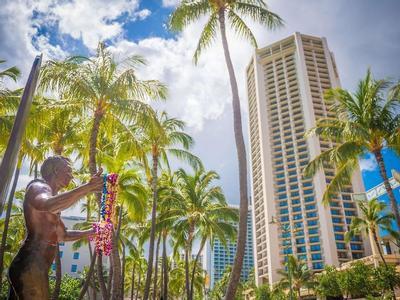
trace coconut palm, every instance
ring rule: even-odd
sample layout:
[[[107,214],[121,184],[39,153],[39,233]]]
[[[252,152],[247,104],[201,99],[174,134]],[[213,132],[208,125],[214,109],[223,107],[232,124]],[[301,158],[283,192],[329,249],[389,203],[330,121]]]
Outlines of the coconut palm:
[[[3,111],[11,109],[13,110],[17,108],[19,102],[18,102],[14,100],[20,99],[14,97],[15,95],[15,91],[8,89],[5,85],[4,80],[7,79],[14,80],[12,81],[16,82],[20,75],[20,70],[16,67],[15,66],[2,70],[0,70],[0,113],[5,112]],[[0,60],[0,65],[6,62],[5,60]],[[17,89],[18,93],[21,91]]]
[[[233,224],[238,218],[237,210],[227,206],[221,187],[214,185],[214,181],[220,178],[215,171],[206,171],[202,168],[196,170],[193,175],[188,174],[185,170],[181,169],[177,171],[178,182],[176,190],[169,198],[165,199],[163,204],[169,207],[160,218],[161,228],[164,221],[167,226],[171,220],[173,220],[174,236],[176,240],[175,249],[182,245],[184,250],[185,258],[185,284],[187,299],[193,299],[194,287],[194,278],[199,258],[207,239],[212,243],[217,237],[223,245],[227,246],[227,240],[235,237],[236,230]],[[193,264],[193,268],[190,272],[190,259],[192,252],[193,243],[195,239],[200,239],[200,246]]]
[[[136,68],[145,64],[145,60],[141,57],[136,55],[129,57],[121,62],[116,62],[110,52],[106,48],[104,43],[99,43],[95,57],[90,58],[79,56],[70,57],[63,61],[47,61],[41,69],[39,88],[43,90],[57,92],[62,100],[61,105],[72,107],[83,107],[85,116],[90,115],[93,121],[90,132],[89,145],[89,170],[92,175],[97,172],[96,158],[98,143],[98,134],[102,124],[107,124],[106,128],[112,129],[114,125],[123,125],[126,120],[133,120],[139,112],[148,110],[148,105],[142,102],[148,99],[166,98],[166,87],[156,80],[140,80],[136,74]],[[98,278],[103,298],[107,298],[107,292],[103,278]],[[98,275],[102,277],[102,256],[98,255]]]
[[[313,276],[312,270],[308,269],[308,268],[305,262],[298,260],[294,255],[289,255],[286,264],[285,262],[286,270],[278,270],[278,273],[283,277],[279,283],[282,288],[290,289],[290,293],[293,290],[297,295],[298,299],[302,299],[301,294],[301,288],[315,288],[315,282]]]
[[[185,293],[185,262],[179,258],[179,255],[174,257],[174,259],[171,263],[171,270],[169,274],[170,279],[168,285],[169,294],[168,296],[172,299],[180,299]],[[197,299],[204,299],[203,294],[203,289],[205,281],[205,271],[199,265],[196,269],[196,273],[194,279],[194,288],[198,297]],[[192,269],[194,263],[192,260],[191,265]]]
[[[313,176],[319,169],[323,168],[324,163],[336,166],[336,175],[328,185],[322,199],[326,203],[345,185],[350,183],[351,177],[354,171],[359,168],[359,157],[369,153],[373,154],[378,164],[380,173],[384,183],[398,227],[400,229],[400,216],[397,203],[388,179],[384,160],[381,152],[385,146],[397,148],[399,144],[393,139],[393,135],[397,135],[399,128],[398,106],[400,97],[398,93],[388,93],[386,98],[384,93],[391,83],[386,80],[375,80],[372,75],[369,69],[366,75],[359,83],[355,94],[339,88],[328,90],[325,95],[326,102],[330,105],[329,109],[335,113],[335,118],[326,117],[318,120],[315,127],[307,132],[306,136],[318,135],[322,138],[335,142],[334,147],[321,153],[308,164],[304,171],[306,176]]]
[[[393,214],[386,211],[386,207],[385,203],[381,202],[375,198],[369,201],[365,200],[357,202],[359,208],[363,216],[357,217],[353,217],[348,233],[347,231],[344,239],[348,242],[356,235],[364,231],[369,237],[374,257],[378,255],[381,257],[383,263],[386,264],[379,241],[378,236],[379,228],[386,229],[391,227],[391,223],[394,219]],[[378,265],[376,259],[374,259],[375,265]]]
[[[170,118],[165,111],[161,113],[154,113],[154,118],[148,122],[148,126],[144,127],[132,126],[129,134],[125,140],[125,146],[132,149],[132,141],[138,139],[140,147],[137,147],[135,141],[133,147],[135,154],[140,153],[140,159],[145,169],[148,181],[151,186],[152,194],[151,226],[149,242],[148,267],[145,286],[144,299],[147,300],[149,296],[153,265],[154,248],[156,231],[156,218],[158,195],[158,172],[160,161],[161,160],[169,167],[168,156],[171,155],[179,159],[183,160],[196,167],[201,165],[201,161],[194,155],[188,151],[193,144],[193,140],[188,134],[183,131],[185,126],[184,122],[175,118]],[[151,163],[152,167],[150,168],[150,163],[147,156],[151,156]]]
[[[233,300],[239,280],[245,251],[248,206],[246,152],[242,129],[241,113],[237,82],[232,61],[230,55],[226,33],[226,22],[239,35],[250,41],[253,46],[257,47],[256,39],[250,29],[241,17],[246,17],[271,29],[275,28],[281,25],[282,21],[280,17],[269,10],[267,6],[263,0],[183,0],[173,13],[170,20],[170,28],[175,31],[182,31],[186,26],[204,16],[208,16],[209,18],[202,32],[194,54],[194,61],[197,62],[203,50],[210,46],[215,39],[218,31],[218,25],[221,36],[225,59],[229,75],[232,95],[233,121],[239,168],[240,206],[239,235],[238,233],[237,251],[230,281],[225,298]]]

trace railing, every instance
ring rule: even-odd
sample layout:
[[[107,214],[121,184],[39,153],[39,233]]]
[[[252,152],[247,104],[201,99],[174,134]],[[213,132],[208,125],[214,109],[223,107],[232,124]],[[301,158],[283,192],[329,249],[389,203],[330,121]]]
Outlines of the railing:
[[[339,270],[343,270],[349,268],[353,263],[358,262],[362,262],[366,264],[367,265],[371,265],[375,263],[375,262],[379,262],[379,263],[383,262],[380,256],[381,255],[373,255],[365,257],[364,257],[360,259],[354,260],[344,263],[340,266]],[[387,264],[395,265],[399,265],[400,263],[400,256],[397,254],[388,254],[383,256]]]

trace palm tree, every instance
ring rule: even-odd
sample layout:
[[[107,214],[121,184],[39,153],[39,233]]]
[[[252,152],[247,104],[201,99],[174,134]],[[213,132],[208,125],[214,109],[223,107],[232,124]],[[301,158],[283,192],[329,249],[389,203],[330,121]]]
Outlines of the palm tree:
[[[188,151],[193,144],[193,140],[188,134],[183,131],[185,125],[184,122],[177,119],[168,117],[165,111],[160,114],[154,113],[155,118],[151,120],[147,126],[139,129],[136,125],[131,128],[131,134],[134,139],[140,136],[139,141],[140,147],[139,151],[141,155],[140,159],[144,166],[153,195],[152,195],[151,228],[150,232],[148,264],[144,295],[144,300],[148,300],[152,274],[156,226],[156,218],[158,195],[158,169],[161,158],[168,167],[168,155],[172,155],[187,162],[196,167],[201,165],[200,160]],[[152,162],[152,166],[150,169],[147,155],[151,156]],[[131,139],[126,143],[129,143],[133,140]],[[151,169],[151,175],[148,173]]]
[[[136,117],[138,112],[147,111],[149,106],[142,102],[148,99],[166,98],[166,87],[156,80],[139,80],[136,75],[136,68],[145,64],[144,58],[136,55],[132,56],[119,63],[115,61],[112,55],[106,48],[104,43],[99,43],[95,57],[90,58],[79,56],[71,57],[63,61],[47,61],[41,69],[39,88],[43,90],[54,92],[58,92],[61,99],[60,105],[79,107],[83,107],[85,117],[89,112],[93,121],[90,132],[89,145],[89,169],[91,176],[97,172],[96,156],[97,152],[99,130],[102,124],[108,124],[107,128],[112,129],[114,124],[125,126],[126,119],[132,121]],[[107,298],[107,291],[102,276],[102,256],[98,255],[98,269],[99,281],[103,298]]]
[[[383,255],[380,243],[379,244],[378,234],[379,228],[387,229],[391,227],[391,223],[394,218],[393,213],[386,213],[386,205],[375,198],[369,201],[365,200],[357,202],[359,208],[362,213],[362,217],[353,217],[348,233],[347,231],[344,239],[348,242],[356,235],[362,232],[368,234],[372,248],[374,259],[374,263],[376,267],[378,264],[376,257],[379,254],[383,262],[386,266],[386,262]]]
[[[335,114],[337,118],[322,118],[317,121],[316,126],[307,132],[306,136],[318,135],[322,138],[335,142],[334,147],[320,154],[307,165],[304,172],[306,176],[313,176],[319,169],[323,168],[324,163],[333,164],[336,168],[335,176],[327,187],[322,200],[326,203],[344,186],[349,183],[354,170],[359,168],[359,157],[369,153],[373,154],[378,164],[380,173],[384,183],[398,227],[400,229],[400,216],[398,206],[389,182],[382,154],[382,149],[387,146],[397,149],[399,145],[392,136],[398,135],[400,117],[397,112],[399,101],[399,93],[389,93],[386,99],[384,93],[390,83],[386,80],[374,80],[369,69],[364,79],[359,82],[356,92],[352,93],[339,88],[327,90],[325,98],[331,109]]]
[[[287,270],[278,270],[278,273],[283,277],[279,284],[283,288],[290,289],[290,294],[292,290],[297,293],[298,299],[302,299],[301,294],[301,288],[314,288],[315,284],[312,271],[308,268],[305,262],[297,260],[296,256],[289,255],[286,263],[285,264]]]
[[[238,215],[236,209],[227,206],[221,187],[213,185],[213,182],[219,178],[218,174],[212,170],[207,172],[202,168],[195,170],[194,175],[187,174],[182,168],[177,171],[178,182],[176,191],[172,194],[170,198],[165,199],[163,204],[169,207],[160,218],[160,225],[164,228],[163,221],[167,226],[172,219],[173,221],[174,235],[176,239],[175,250],[182,244],[185,252],[185,283],[187,299],[192,300],[194,291],[194,278],[199,258],[207,240],[211,242],[217,237],[223,245],[227,246],[227,240],[235,237],[236,231],[233,222],[237,221]],[[196,238],[200,240],[200,246],[193,264],[193,268],[190,273],[189,262],[192,252],[192,247],[193,243]]]
[[[246,152],[242,129],[241,110],[237,82],[232,61],[230,55],[226,33],[226,22],[228,21],[233,30],[238,34],[251,42],[254,47],[257,47],[256,39],[250,29],[241,17],[247,17],[256,22],[260,23],[268,28],[275,28],[281,25],[282,21],[280,17],[270,11],[263,0],[254,1],[252,0],[183,0],[172,15],[170,21],[170,28],[175,31],[181,31],[188,25],[194,22],[203,16],[209,15],[209,18],[201,34],[194,56],[194,60],[197,64],[200,55],[205,48],[209,47],[215,39],[219,24],[219,29],[221,36],[225,59],[229,75],[232,95],[233,121],[239,168],[240,206],[239,230],[236,256],[225,299],[233,299],[239,282],[245,249],[248,206]]]
[[[170,264],[172,266],[169,275],[170,279],[168,288],[169,292],[168,296],[172,299],[181,299],[185,292],[185,262],[180,259],[178,254]],[[203,294],[203,289],[205,281],[205,271],[200,267],[196,269],[196,273],[194,279],[194,288],[198,297],[197,299],[204,299]]]
[[[15,103],[13,98],[15,91],[11,90],[6,87],[4,83],[4,79],[8,78],[16,82],[20,75],[20,71],[17,67],[13,66],[4,70],[0,70],[0,113],[1,113],[6,109],[16,109]],[[0,60],[0,64],[2,64],[6,62],[5,60]],[[16,90],[19,91],[21,90]]]

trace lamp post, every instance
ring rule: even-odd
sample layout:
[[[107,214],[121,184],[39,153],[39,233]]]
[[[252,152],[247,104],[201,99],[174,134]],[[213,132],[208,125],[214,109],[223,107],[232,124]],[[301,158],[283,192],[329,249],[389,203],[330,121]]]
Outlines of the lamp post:
[[[286,256],[286,258],[289,286],[289,300],[293,300],[292,276],[291,264],[289,262],[289,253],[288,249],[292,247],[291,233],[289,236],[289,240],[283,240],[284,251]],[[276,220],[274,216],[272,216],[272,218],[270,222],[270,224],[277,224],[283,235],[284,236],[285,236],[292,231],[289,224],[282,224],[280,221]]]

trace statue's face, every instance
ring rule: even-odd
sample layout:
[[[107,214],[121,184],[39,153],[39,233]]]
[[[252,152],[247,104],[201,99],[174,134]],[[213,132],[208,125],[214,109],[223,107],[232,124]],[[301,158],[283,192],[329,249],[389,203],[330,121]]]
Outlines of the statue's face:
[[[64,162],[57,167],[56,172],[57,179],[61,187],[67,187],[73,178],[72,173],[72,169],[69,163],[68,162]]]

